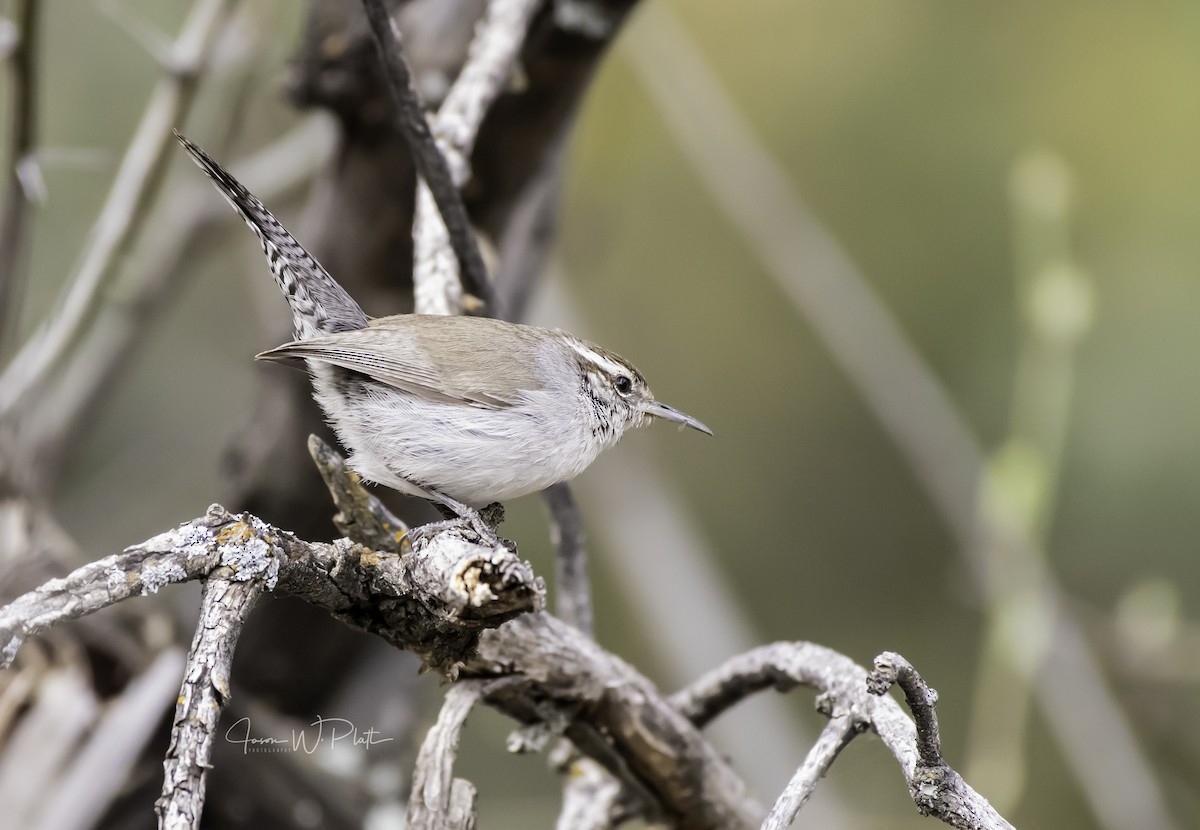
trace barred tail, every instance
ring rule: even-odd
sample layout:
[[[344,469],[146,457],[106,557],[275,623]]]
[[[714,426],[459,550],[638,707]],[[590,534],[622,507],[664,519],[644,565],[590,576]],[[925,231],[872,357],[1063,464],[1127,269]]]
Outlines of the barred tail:
[[[356,302],[247,189],[201,149],[175,130],[176,137],[199,167],[206,173],[259,239],[270,268],[292,311],[295,339],[302,340],[319,334],[366,328],[369,319]]]

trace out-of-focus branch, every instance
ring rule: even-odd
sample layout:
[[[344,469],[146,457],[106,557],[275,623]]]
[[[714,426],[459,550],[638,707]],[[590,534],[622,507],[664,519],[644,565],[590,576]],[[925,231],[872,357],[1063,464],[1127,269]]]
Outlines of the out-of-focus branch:
[[[453,764],[457,756],[461,732],[469,713],[484,694],[486,682],[468,680],[456,684],[447,693],[437,720],[422,744],[415,766],[412,789],[406,816],[406,826],[412,830],[470,830],[475,827],[475,788],[468,780],[453,778]]]
[[[434,118],[433,133],[446,160],[456,189],[461,189],[470,177],[469,158],[485,115],[507,82],[527,33],[530,21],[542,0],[489,0],[468,51],[467,61]],[[437,313],[457,313],[462,305],[461,289],[458,277],[444,253],[447,246],[447,228],[433,209],[432,199],[427,187],[418,184],[414,224],[414,291],[416,307],[429,309]],[[495,307],[497,296],[489,284],[490,314],[503,318],[506,310]]]
[[[14,415],[13,430],[19,439],[11,449],[14,467],[37,479],[33,489],[42,490],[56,479],[62,454],[75,445],[74,439],[94,415],[96,404],[113,385],[151,328],[145,324],[179,286],[188,269],[179,266],[198,239],[229,219],[229,211],[221,201],[195,197],[201,185],[190,182],[172,190],[150,220],[129,267],[122,269],[122,276],[60,372],[39,387],[29,407]],[[328,159],[334,144],[332,125],[324,117],[312,116],[268,146],[230,167],[240,179],[254,182],[255,192],[267,199],[300,186]]]
[[[167,149],[171,144],[171,128],[182,120],[192,101],[196,85],[204,70],[234,0],[197,0],[171,50],[171,58],[153,91],[134,136],[129,145],[105,203],[89,235],[74,275],[52,315],[23,347],[0,377],[0,418],[9,418],[69,355],[72,348],[101,307],[103,298],[113,279],[117,259],[126,248],[162,179]]]
[[[842,715],[831,718],[803,762],[773,806],[761,830],[784,830],[792,825],[801,810],[815,791],[817,784],[825,775],[840,753],[859,732],[860,728],[853,717]]]
[[[446,158],[430,130],[424,108],[413,85],[411,74],[402,54],[399,33],[381,0],[362,0],[390,93],[397,109],[397,123],[407,142],[413,162],[440,214],[447,237],[449,253],[453,253],[468,291],[486,303],[490,299],[491,291],[486,269],[457,183]],[[418,303],[418,310],[433,313],[452,313],[434,308],[422,309]],[[419,263],[422,258],[418,255],[415,261]]]
[[[788,176],[762,146],[727,96],[695,46],[664,6],[646,9],[639,32],[626,40],[627,52],[677,141],[731,223],[739,229],[774,280],[810,322],[903,453],[951,532],[985,596],[993,590],[989,550],[995,541],[978,521],[985,452],[949,397],[845,251],[787,184]],[[1034,595],[1051,643],[1037,672],[1030,675],[1039,701],[1097,816],[1112,830],[1131,830],[1148,825],[1174,827],[1150,764],[1134,740],[1128,721],[1104,683],[1103,674],[1077,621],[1067,614],[1055,576],[1043,566]],[[1033,537],[1017,534],[1003,541],[1012,555],[1029,564],[1040,560]],[[1083,715],[1102,711],[1106,716]]]
[[[548,488],[543,494],[550,512],[552,543],[556,546],[555,607],[557,616],[589,636],[593,636],[593,620],[589,576],[587,568],[588,561],[582,516],[569,484],[559,483]]]
[[[255,571],[255,578],[248,578],[247,570],[224,567],[207,576],[202,597],[200,617],[187,661],[164,767],[165,772],[162,794],[154,806],[163,828],[199,828],[204,803],[206,777],[219,718],[232,695],[230,683],[234,650],[243,625],[270,576],[266,570]]]
[[[7,167],[0,211],[0,355],[16,317],[17,298],[27,247],[28,206],[32,196],[22,172],[37,164],[34,152],[37,93],[37,68],[36,53],[41,7],[40,0],[17,0],[13,4],[13,19],[10,42],[6,44],[9,80],[9,101],[4,150],[3,154]]]

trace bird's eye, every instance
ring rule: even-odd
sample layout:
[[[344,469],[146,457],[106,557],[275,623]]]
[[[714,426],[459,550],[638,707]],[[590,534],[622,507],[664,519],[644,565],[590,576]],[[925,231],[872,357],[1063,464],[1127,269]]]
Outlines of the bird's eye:
[[[617,392],[623,396],[630,394],[633,389],[633,382],[628,376],[622,375],[618,375],[614,380],[614,386]]]

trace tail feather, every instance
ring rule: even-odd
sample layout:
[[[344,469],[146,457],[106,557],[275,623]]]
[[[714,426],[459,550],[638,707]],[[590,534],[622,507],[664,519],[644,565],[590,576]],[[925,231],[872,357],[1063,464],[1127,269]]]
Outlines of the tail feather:
[[[355,301],[246,188],[195,144],[176,131],[176,137],[199,167],[206,173],[229,203],[234,207],[259,239],[270,268],[292,311],[295,339],[302,340],[320,334],[364,328],[368,323],[367,316]]]

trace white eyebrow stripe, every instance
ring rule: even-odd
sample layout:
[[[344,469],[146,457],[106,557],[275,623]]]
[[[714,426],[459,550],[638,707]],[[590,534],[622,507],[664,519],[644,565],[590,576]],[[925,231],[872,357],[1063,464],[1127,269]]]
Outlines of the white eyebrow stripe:
[[[599,354],[581,343],[577,342],[569,341],[571,348],[584,359],[591,362],[603,370],[613,375],[624,374],[628,374],[629,370],[628,368],[609,359]]]

